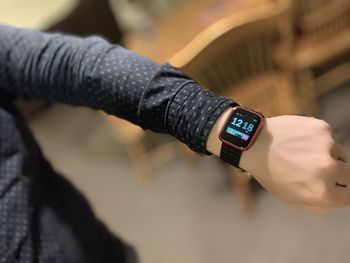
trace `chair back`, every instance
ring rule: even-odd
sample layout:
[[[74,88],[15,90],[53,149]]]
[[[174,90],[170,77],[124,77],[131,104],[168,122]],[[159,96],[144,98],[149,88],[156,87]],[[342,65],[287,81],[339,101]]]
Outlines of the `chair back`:
[[[232,15],[217,22],[201,33],[182,50],[175,55],[169,62],[178,67],[205,87],[218,93],[234,99],[240,104],[260,110],[269,116],[291,113],[297,113],[298,109],[296,97],[294,90],[293,77],[290,64],[293,45],[293,37],[291,29],[292,15],[292,6],[290,1],[268,2],[264,5],[248,11]]]
[[[350,72],[350,0],[297,0],[294,2],[295,14],[295,28],[297,33],[295,62],[296,68],[301,71],[310,70],[310,78],[314,83],[314,88],[316,96],[336,87],[349,80]]]
[[[297,31],[300,36],[306,36],[316,42],[324,40],[328,40],[350,29],[350,0],[297,0],[294,2],[296,14],[296,27]]]

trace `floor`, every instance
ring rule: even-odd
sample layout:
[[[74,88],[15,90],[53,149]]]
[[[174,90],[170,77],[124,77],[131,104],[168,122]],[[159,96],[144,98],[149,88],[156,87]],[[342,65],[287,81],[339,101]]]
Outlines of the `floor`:
[[[183,158],[177,158],[155,170],[152,182],[146,183],[137,175],[131,166],[125,150],[115,137],[109,125],[99,113],[87,109],[56,105],[46,112],[37,116],[30,124],[45,153],[57,169],[61,172],[86,195],[99,217],[109,226],[111,230],[135,246],[143,263],[225,263],[229,262],[250,263],[348,263],[350,255],[350,209],[344,209],[322,216],[288,208],[269,193],[259,192],[257,196],[255,214],[250,220],[245,217],[235,195],[229,188],[224,173],[213,158],[207,157],[194,164]],[[329,121],[338,132],[350,157],[350,83],[323,97],[320,103],[320,116]],[[41,0],[0,0],[0,21],[18,25],[26,24],[31,27],[40,27],[49,17],[40,13],[42,6],[51,10],[53,15],[53,3]],[[57,8],[69,4],[67,0],[54,1]],[[21,18],[15,20],[11,15],[20,9]],[[16,2],[24,8],[14,8]]]
[[[350,255],[350,209],[344,209],[322,216],[288,208],[270,194],[261,191],[257,196],[255,214],[250,220],[245,217],[235,195],[228,186],[224,173],[213,158],[207,157],[194,164],[183,158],[178,158],[156,169],[151,183],[145,183],[132,169],[124,148],[115,138],[109,125],[98,112],[94,112],[87,109],[58,105],[33,119],[31,126],[46,154],[58,170],[65,174],[88,198],[99,216],[111,229],[136,247],[143,263],[182,263],[243,262],[252,263],[280,263],[289,262],[308,263],[312,262],[325,263],[348,263]],[[345,134],[349,131],[350,119],[350,87],[346,85],[323,97],[321,104],[320,114],[340,133],[348,154],[350,154],[350,140]]]

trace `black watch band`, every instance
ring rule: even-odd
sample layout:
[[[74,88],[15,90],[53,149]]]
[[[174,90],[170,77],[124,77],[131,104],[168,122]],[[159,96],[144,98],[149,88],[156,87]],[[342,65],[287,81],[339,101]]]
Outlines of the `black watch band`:
[[[242,153],[242,152],[229,146],[222,142],[220,154],[220,158],[224,161],[232,165],[237,168],[240,168],[239,165]]]

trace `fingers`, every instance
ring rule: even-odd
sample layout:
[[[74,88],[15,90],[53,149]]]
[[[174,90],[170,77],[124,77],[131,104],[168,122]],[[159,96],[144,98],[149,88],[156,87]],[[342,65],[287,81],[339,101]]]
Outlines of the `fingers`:
[[[350,206],[350,169],[345,163],[341,162],[336,162],[334,161],[332,172],[328,174],[328,179],[322,183],[309,194],[303,197],[303,201],[299,200],[297,203],[291,204],[291,206],[305,209],[315,213],[325,213],[337,208],[341,208],[345,207]]]
[[[350,170],[346,167],[347,159],[346,155],[342,147],[337,142],[329,124],[324,121],[309,119],[300,119],[296,117],[289,119],[288,116],[280,119],[272,119],[269,128],[274,138],[268,152],[268,163],[261,165],[261,169],[256,169],[255,171],[263,185],[270,191],[288,204],[294,203],[296,207],[303,208],[318,213],[324,213],[334,209],[350,205]],[[305,127],[296,131],[288,129],[292,126]]]
[[[350,205],[350,167],[347,166],[345,162],[341,161],[336,161],[334,160],[329,162],[327,169],[327,179],[320,184],[314,189],[312,193],[312,197],[305,198],[305,202],[300,204],[304,208],[313,212],[320,213],[324,213],[328,212],[333,209],[346,207]],[[337,146],[337,149],[336,149],[338,156],[342,154],[342,148]]]
[[[347,163],[347,157],[345,152],[340,144],[335,142],[332,146],[331,149],[331,154],[332,158],[338,161],[340,161],[344,163]]]
[[[332,185],[333,190],[333,192],[331,188],[331,198],[333,202],[336,207],[342,207],[349,206],[350,204],[350,170],[344,163],[340,162],[338,162],[338,167],[335,175],[334,176],[334,185]]]
[[[328,137],[329,141],[331,144],[331,150],[330,152],[333,159],[344,162],[345,164],[347,161],[347,157],[342,147],[338,142],[337,137],[333,129],[330,124],[326,122],[321,120],[322,126],[323,126],[323,130],[329,135],[325,137]]]
[[[348,161],[346,154],[342,147],[338,142],[333,142],[331,149],[331,155],[333,159],[337,161],[337,169],[333,172],[335,172],[335,179],[334,186],[332,183],[333,190],[331,195],[334,199],[333,200],[335,207],[344,207],[350,205],[350,169],[345,165]]]
[[[345,163],[339,162],[338,161],[337,169],[335,177],[335,181],[339,184],[338,188],[339,187],[343,185],[349,186],[348,187],[350,193],[350,169]],[[343,188],[345,187],[340,187]]]

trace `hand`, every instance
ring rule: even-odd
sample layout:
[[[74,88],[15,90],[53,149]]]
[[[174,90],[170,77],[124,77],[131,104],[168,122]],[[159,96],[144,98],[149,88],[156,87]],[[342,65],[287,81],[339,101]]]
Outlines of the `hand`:
[[[269,191],[291,206],[304,208],[316,212],[326,212],[332,209],[350,205],[350,171],[346,166],[347,159],[340,145],[334,140],[330,126],[326,122],[313,118],[294,116],[279,116],[281,117],[268,118],[264,127],[253,146],[247,151],[242,154],[240,165],[249,172]],[[221,142],[216,141],[215,146],[212,144],[213,136],[211,133],[208,142],[208,150],[213,150],[215,154],[219,154]],[[217,132],[223,124],[224,117],[216,124],[215,132],[217,137]]]

